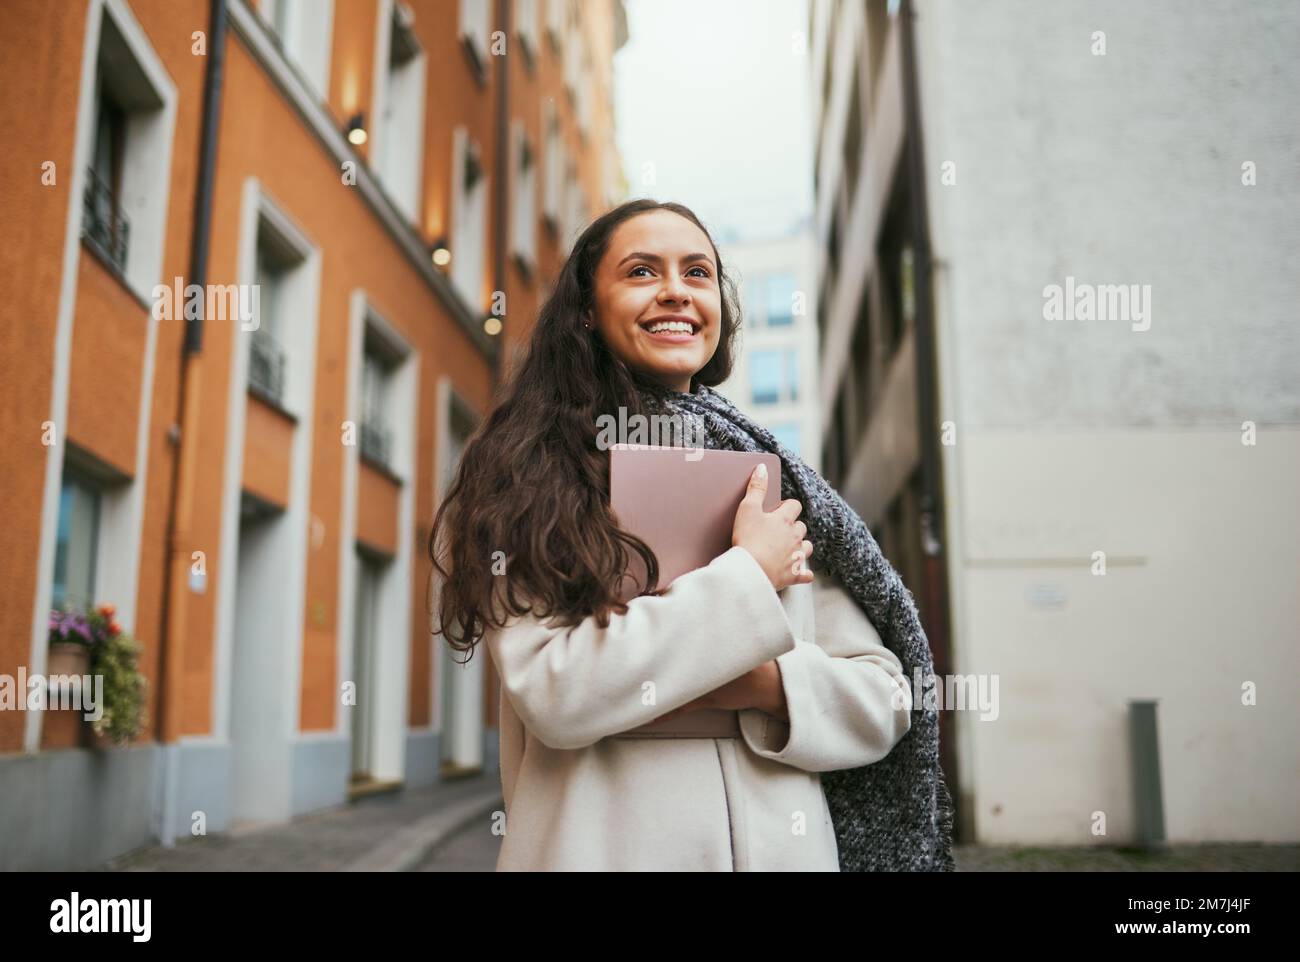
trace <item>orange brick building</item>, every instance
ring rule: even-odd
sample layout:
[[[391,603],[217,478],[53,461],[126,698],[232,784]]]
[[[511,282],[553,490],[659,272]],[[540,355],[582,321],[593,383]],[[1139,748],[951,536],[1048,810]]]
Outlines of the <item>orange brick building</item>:
[[[12,0],[0,6],[0,75],[9,108],[9,145],[0,155],[0,201],[12,241],[0,250],[3,349],[0,353],[0,467],[7,506],[0,594],[0,677],[44,672],[52,605],[108,601],[143,647],[141,666],[149,684],[146,729],[129,748],[90,749],[79,711],[0,709],[0,869],[85,868],[144,843],[329,808],[360,792],[494,766],[495,683],[485,657],[459,667],[430,633],[426,540],[442,489],[578,228],[626,193],[613,141],[612,55],[627,37],[622,0]]]

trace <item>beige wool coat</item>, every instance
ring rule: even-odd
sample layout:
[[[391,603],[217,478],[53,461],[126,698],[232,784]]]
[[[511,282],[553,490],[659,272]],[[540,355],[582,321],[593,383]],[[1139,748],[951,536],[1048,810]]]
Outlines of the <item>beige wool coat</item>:
[[[591,616],[577,626],[557,627],[525,614],[484,635],[501,682],[499,727],[501,778],[507,818],[496,871],[838,871],[838,850],[819,772],[866,765],[884,758],[910,727],[911,698],[898,658],[883,645],[873,626],[842,586],[825,574],[777,592],[751,553],[736,545],[708,565],[679,576],[662,597],[638,596],[602,630]],[[648,723],[774,658],[779,664],[789,723],[754,708],[738,712],[742,737],[608,738]]]

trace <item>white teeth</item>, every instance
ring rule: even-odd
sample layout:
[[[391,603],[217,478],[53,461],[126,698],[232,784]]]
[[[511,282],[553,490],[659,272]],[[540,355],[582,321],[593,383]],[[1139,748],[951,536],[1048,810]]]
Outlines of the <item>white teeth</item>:
[[[647,329],[650,333],[665,332],[665,331],[691,333],[694,329],[690,323],[686,322],[668,321],[670,322],[662,322],[650,325]]]

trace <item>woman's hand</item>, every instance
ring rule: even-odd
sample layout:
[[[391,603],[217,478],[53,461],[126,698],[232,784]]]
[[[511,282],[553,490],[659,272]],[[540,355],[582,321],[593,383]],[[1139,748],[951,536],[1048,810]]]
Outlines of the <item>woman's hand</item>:
[[[772,512],[764,512],[763,504],[768,482],[765,464],[759,464],[751,475],[747,491],[738,508],[733,527],[733,546],[743,546],[763,568],[775,590],[779,591],[792,584],[812,582],[814,576],[805,561],[813,549],[812,542],[803,539],[807,529],[804,522],[796,520],[801,510],[800,501],[785,498]]]
[[[719,709],[738,710],[750,708],[757,708],[788,722],[787,708],[779,666],[776,660],[769,660],[743,675],[704,695],[657,718],[656,722],[699,709]]]

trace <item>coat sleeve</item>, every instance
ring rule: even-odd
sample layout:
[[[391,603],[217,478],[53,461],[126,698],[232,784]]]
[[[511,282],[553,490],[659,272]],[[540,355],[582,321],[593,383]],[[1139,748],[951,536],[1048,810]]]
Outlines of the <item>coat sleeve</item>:
[[[747,550],[736,545],[705,566],[677,577],[663,596],[640,596],[629,601],[627,614],[611,613],[608,627],[601,629],[592,616],[575,626],[553,626],[530,615],[509,619],[503,629],[489,629],[485,637],[505,693],[525,727],[544,744],[557,749],[580,749],[606,737],[650,722],[795,647],[796,643],[784,606],[760,565]]]
[[[746,743],[756,754],[806,771],[817,772],[855,768],[884,759],[910,727],[912,700],[898,657],[884,646],[874,626],[839,582],[829,578],[813,582],[816,643],[800,643],[777,658],[787,706],[788,722],[753,708],[740,712],[741,730]]]

